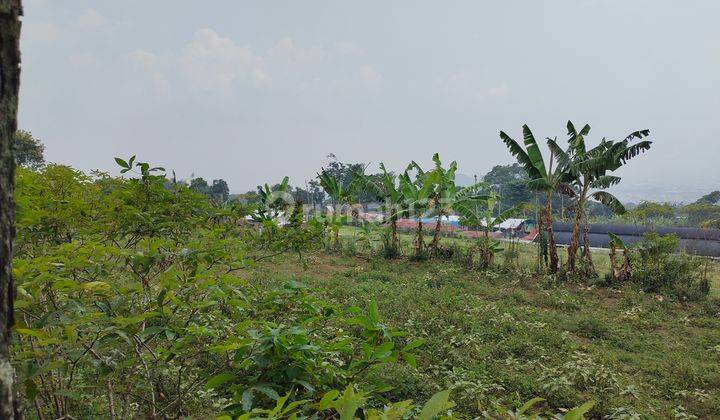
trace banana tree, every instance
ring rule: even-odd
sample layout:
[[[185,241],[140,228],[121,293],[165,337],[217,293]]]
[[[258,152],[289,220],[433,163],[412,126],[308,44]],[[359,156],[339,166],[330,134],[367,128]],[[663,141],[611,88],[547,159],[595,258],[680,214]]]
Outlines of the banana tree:
[[[477,245],[480,253],[481,263],[481,268],[486,268],[491,265],[495,254],[503,250],[499,241],[495,240],[490,237],[490,233],[508,219],[517,215],[522,210],[518,207],[508,208],[496,217],[492,216],[495,208],[500,200],[500,196],[492,190],[486,197],[465,200],[455,203],[455,211],[461,215],[463,224],[467,226],[480,226],[483,232],[483,236],[478,238]]]
[[[414,181],[410,176],[407,170],[399,176],[399,188],[402,194],[402,207],[401,214],[406,217],[417,217],[417,226],[414,243],[414,258],[421,259],[425,257],[425,249],[423,233],[423,226],[422,217],[429,208],[431,195],[434,188],[434,182],[432,178],[427,176],[422,170],[419,170]]]
[[[339,231],[347,216],[341,214],[342,212],[340,207],[345,204],[349,204],[354,201],[354,183],[345,186],[327,171],[323,170],[322,172],[317,174],[318,179],[321,186],[330,199],[333,206],[333,210],[330,216],[326,221],[333,232],[335,248],[339,247]]]
[[[477,194],[480,189],[486,186],[485,182],[481,182],[459,189],[455,182],[455,176],[457,169],[457,161],[452,161],[446,170],[443,166],[438,153],[435,153],[432,158],[435,165],[431,171],[424,173],[418,164],[413,161],[409,167],[416,169],[422,178],[423,182],[427,182],[433,184],[430,190],[429,205],[429,212],[428,216],[437,218],[436,219],[432,242],[429,247],[432,254],[436,255],[438,251],[441,230],[442,218],[451,214],[456,204],[472,198]]]
[[[609,254],[611,269],[610,277],[613,282],[624,282],[630,279],[632,275],[632,269],[629,254],[629,249],[621,239],[621,238],[612,233],[608,233],[609,237],[609,244],[610,252]],[[623,249],[623,260],[622,264],[618,264],[617,257],[617,249]]]
[[[547,237],[550,262],[550,272],[557,272],[559,264],[559,259],[553,236],[553,220],[552,201],[556,193],[569,194],[573,191],[568,187],[573,175],[560,164],[553,170],[554,156],[552,150],[546,167],[544,158],[531,130],[527,125],[522,125],[524,148],[504,132],[500,131],[500,137],[511,153],[525,171],[530,179],[527,184],[530,189],[544,192],[546,196],[545,208],[538,220],[540,231],[545,230]]]
[[[289,179],[286,175],[279,185],[272,187],[267,183],[262,186],[257,186],[259,201],[257,211],[250,215],[256,221],[262,221],[275,220],[280,214],[288,209],[293,201],[292,196],[289,191]]]
[[[355,173],[353,180],[358,189],[370,194],[374,199],[381,203],[382,209],[387,216],[387,221],[389,222],[391,237],[390,243],[393,251],[399,250],[397,227],[398,215],[402,212],[401,208],[403,200],[403,195],[397,182],[397,176],[391,172],[387,171],[383,163],[379,164],[381,172],[380,176],[368,176],[362,173]]]
[[[562,150],[554,140],[548,139],[548,145],[551,151],[555,156],[559,166],[571,174],[573,188],[575,192],[575,211],[572,234],[568,250],[567,270],[571,273],[575,272],[577,263],[577,253],[580,242],[580,230],[586,217],[585,208],[589,200],[593,200],[603,204],[616,214],[625,214],[625,208],[617,198],[606,190],[620,182],[621,178],[610,174],[625,164],[629,160],[650,149],[652,142],[647,140],[631,143],[637,139],[642,139],[649,136],[649,130],[641,130],[630,133],[623,141],[603,140],[596,146],[588,150],[584,139],[590,133],[590,126],[586,125],[578,132],[572,122],[568,121],[567,125],[568,133],[568,147],[566,151]],[[587,228],[585,234],[585,244],[582,257],[586,264],[589,271],[594,271],[587,235]]]

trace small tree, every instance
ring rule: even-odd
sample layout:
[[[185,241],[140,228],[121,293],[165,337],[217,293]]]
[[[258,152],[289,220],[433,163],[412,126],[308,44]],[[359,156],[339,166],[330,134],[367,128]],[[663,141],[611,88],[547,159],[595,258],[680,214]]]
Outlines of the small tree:
[[[342,213],[341,207],[351,203],[354,199],[353,191],[355,187],[353,183],[349,182],[345,185],[329,172],[323,169],[322,173],[318,173],[318,179],[320,184],[331,201],[333,208],[332,214],[329,222],[333,232],[336,249],[340,245],[339,238],[339,232],[343,222],[345,221],[345,217]]]
[[[609,243],[610,251],[609,255],[611,267],[610,279],[612,283],[622,283],[631,279],[632,273],[629,251],[620,237],[612,233],[608,233],[610,239]],[[623,250],[623,262],[619,263],[617,260],[617,250],[619,249]]]
[[[34,137],[31,132],[23,130],[17,130],[14,136],[14,144],[15,160],[17,165],[23,167],[33,169],[37,169],[45,163],[44,154],[45,147],[40,141],[40,140]]]
[[[194,191],[200,193],[208,195],[210,191],[209,185],[205,179],[201,177],[191,178],[189,188]]]
[[[213,198],[220,200],[218,201],[224,202],[228,199],[230,191],[229,192],[229,187],[226,181],[222,179],[213,180],[210,188],[210,192]]]
[[[289,179],[286,175],[280,183],[272,187],[267,183],[262,186],[257,186],[257,211],[251,214],[252,218],[257,221],[266,221],[276,219],[281,213],[285,213],[294,202],[292,196],[289,191]]]
[[[403,196],[403,214],[407,217],[417,217],[417,226],[414,244],[414,259],[425,259],[425,247],[423,233],[423,226],[422,217],[428,209],[431,195],[434,185],[433,180],[425,175],[426,174],[419,169],[414,182],[410,177],[407,170],[399,177],[399,186]]]
[[[491,265],[495,255],[504,249],[500,246],[500,242],[491,238],[490,233],[506,220],[515,216],[520,212],[520,207],[512,207],[504,211],[496,217],[493,217],[493,212],[499,201],[500,196],[492,190],[487,196],[463,201],[456,203],[455,208],[458,213],[462,216],[462,223],[467,226],[480,226],[484,235],[477,240],[477,245],[480,255],[481,268],[486,268]]]
[[[355,173],[355,184],[358,190],[370,195],[375,200],[380,202],[389,222],[391,236],[390,241],[392,252],[386,255],[396,255],[399,249],[397,230],[397,222],[399,214],[402,212],[401,208],[403,196],[397,181],[397,176],[392,173],[387,171],[383,163],[380,163],[381,176],[368,176],[362,173]]]
[[[569,138],[567,151],[563,151],[554,140],[548,139],[548,145],[558,161],[558,168],[569,172],[572,176],[573,187],[576,194],[574,223],[568,253],[567,270],[571,273],[575,272],[577,253],[580,241],[580,231],[585,215],[585,209],[589,198],[606,205],[616,214],[623,214],[625,209],[621,202],[614,196],[605,190],[619,183],[622,178],[608,174],[624,165],[630,159],[649,149],[652,142],[646,140],[631,144],[632,140],[646,138],[649,134],[649,130],[636,131],[628,135],[624,140],[616,142],[604,139],[596,146],[588,150],[585,143],[585,137],[590,133],[590,126],[586,125],[578,132],[572,122],[568,121],[567,126]],[[585,246],[583,257],[589,269],[594,271],[589,246]]]
[[[546,196],[546,206],[538,221],[540,231],[546,231],[550,261],[550,272],[554,273],[558,271],[559,260],[553,236],[553,218],[552,203],[554,195],[558,192],[567,194],[570,190],[568,184],[572,180],[572,176],[563,166],[559,165],[553,171],[553,156],[552,151],[546,168],[544,159],[532,132],[527,125],[523,125],[523,133],[525,148],[521,147],[516,141],[501,131],[500,137],[525,171],[530,179],[527,184],[530,189],[544,192]]]

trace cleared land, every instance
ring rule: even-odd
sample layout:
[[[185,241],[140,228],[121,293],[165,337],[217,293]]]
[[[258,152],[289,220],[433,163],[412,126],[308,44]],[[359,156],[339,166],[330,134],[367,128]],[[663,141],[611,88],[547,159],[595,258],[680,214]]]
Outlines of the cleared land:
[[[667,418],[687,413],[703,418],[717,418],[720,413],[720,303],[715,299],[691,305],[629,289],[616,290],[568,285],[556,286],[516,269],[509,275],[499,270],[484,272],[466,269],[454,262],[412,262],[406,259],[390,261],[338,254],[315,253],[308,256],[306,268],[290,255],[263,262],[249,274],[258,287],[269,288],[291,279],[306,283],[312,293],[341,305],[365,306],[369,300],[376,299],[385,322],[427,340],[419,354],[417,370],[404,365],[380,367],[369,378],[394,386],[385,396],[392,400],[413,399],[421,402],[439,389],[452,388],[459,412],[473,416],[492,411],[495,403],[514,408],[534,397],[542,397],[549,408],[573,407],[591,399],[598,402],[592,414],[620,418],[637,412],[655,418]],[[532,261],[532,250],[526,250],[522,255]],[[348,229],[343,233],[350,236],[355,231]],[[604,266],[598,254],[598,266]]]

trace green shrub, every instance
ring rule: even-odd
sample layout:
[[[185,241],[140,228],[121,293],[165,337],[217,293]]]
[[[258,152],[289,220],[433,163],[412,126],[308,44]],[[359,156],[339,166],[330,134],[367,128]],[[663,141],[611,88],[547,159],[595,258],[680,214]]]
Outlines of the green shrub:
[[[677,254],[679,242],[677,235],[662,235],[652,232],[646,234],[641,242],[636,245],[632,258],[633,273],[631,279],[647,292],[667,294],[690,300],[696,300],[706,296],[709,292],[709,283],[700,270],[701,261],[685,254]]]

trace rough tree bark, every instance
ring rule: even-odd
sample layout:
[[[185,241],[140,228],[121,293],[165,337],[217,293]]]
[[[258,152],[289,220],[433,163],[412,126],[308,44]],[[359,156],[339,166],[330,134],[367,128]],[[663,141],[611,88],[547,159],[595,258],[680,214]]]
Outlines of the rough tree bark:
[[[424,251],[425,245],[424,247],[423,233],[422,228],[423,230],[423,223],[421,219],[418,219],[418,223],[417,227],[415,243],[415,258],[421,258]]]
[[[586,274],[590,275],[594,275],[596,272],[592,258],[592,255],[590,250],[589,233],[589,227],[586,223],[583,227],[583,249],[582,258],[585,263]]]
[[[433,239],[431,243],[430,248],[432,250],[432,254],[436,256],[438,254],[439,244],[441,229],[441,221],[444,214],[442,211],[438,214],[437,218],[433,236]]]
[[[552,215],[552,208],[546,210],[546,215],[545,226],[546,230],[548,245],[548,250],[550,262],[550,272],[555,274],[558,270],[559,266],[559,259],[556,244],[554,240],[553,220]]]
[[[574,274],[576,270],[576,262],[577,252],[580,246],[580,231],[582,219],[582,215],[585,203],[585,197],[587,193],[588,187],[587,185],[583,185],[578,198],[577,206],[575,210],[575,215],[572,232],[569,245],[567,249],[568,253],[567,270],[569,274]]]
[[[558,271],[559,265],[559,259],[556,246],[554,239],[553,222],[553,213],[552,200],[554,191],[549,191],[547,194],[547,201],[545,211],[545,227],[547,235],[548,245],[548,250],[550,261],[550,272],[554,274]]]
[[[20,76],[20,62],[19,41],[22,11],[21,0],[0,0],[0,419],[21,419],[18,402],[14,394],[14,372],[9,357],[9,343],[11,331],[14,321],[14,285],[12,277],[12,244],[15,232],[14,221],[14,182],[15,164],[12,144],[17,125],[17,111]]]
[[[391,236],[392,246],[396,248],[397,250],[398,246],[398,242],[397,223],[397,217],[393,216],[391,219]]]

